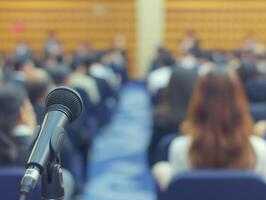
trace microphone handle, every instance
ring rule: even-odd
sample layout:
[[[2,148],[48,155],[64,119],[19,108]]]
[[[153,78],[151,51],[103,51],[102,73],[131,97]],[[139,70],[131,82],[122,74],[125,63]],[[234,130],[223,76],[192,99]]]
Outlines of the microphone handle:
[[[59,151],[62,143],[63,143],[65,131],[64,128],[67,124],[69,120],[68,119],[67,115],[65,115],[65,113],[55,110],[56,111],[50,111],[46,114],[39,132],[38,136],[34,145],[27,163],[27,168],[32,165],[36,165],[41,168],[40,169],[41,171],[46,167],[47,163],[50,158],[51,154],[55,154],[56,155]]]

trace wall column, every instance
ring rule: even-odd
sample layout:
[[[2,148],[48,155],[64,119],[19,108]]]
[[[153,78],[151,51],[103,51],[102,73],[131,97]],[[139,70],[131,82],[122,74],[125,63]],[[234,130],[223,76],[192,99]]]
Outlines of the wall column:
[[[165,21],[164,14],[164,0],[136,0],[137,6],[137,21],[136,19],[137,27],[137,54],[136,52],[137,58],[137,78],[144,78],[147,71],[150,63],[156,51],[157,47],[163,44],[164,36],[164,25]]]

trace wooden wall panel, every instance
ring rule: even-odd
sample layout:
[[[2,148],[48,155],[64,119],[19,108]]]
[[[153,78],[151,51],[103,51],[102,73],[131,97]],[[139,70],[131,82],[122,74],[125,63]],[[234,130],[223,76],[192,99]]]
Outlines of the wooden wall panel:
[[[0,50],[7,52],[11,51],[19,41],[27,41],[36,52],[41,52],[43,44],[49,30],[54,30],[59,39],[61,40],[66,52],[72,52],[80,42],[89,41],[94,49],[107,48],[111,47],[112,39],[118,34],[123,34],[126,38],[130,64],[130,76],[135,77],[136,41],[136,27],[135,23],[136,17],[136,9],[135,0],[0,0]],[[19,33],[14,31],[16,23],[24,25],[25,30]]]
[[[200,40],[203,48],[208,49],[221,49],[228,50],[241,48],[244,40],[251,33],[261,41],[266,43],[266,1],[262,0],[251,0],[253,1],[245,0],[166,0],[165,6],[166,12],[166,29],[165,38],[166,46],[172,50],[176,51],[177,49],[178,42],[180,42],[188,30],[192,30],[196,33]]]

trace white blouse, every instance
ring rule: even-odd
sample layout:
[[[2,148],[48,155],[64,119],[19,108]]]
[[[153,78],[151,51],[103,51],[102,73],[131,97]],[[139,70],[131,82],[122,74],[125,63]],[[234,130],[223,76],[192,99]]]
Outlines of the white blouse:
[[[173,174],[175,175],[178,173],[190,170],[192,169],[191,164],[189,158],[189,150],[192,140],[193,139],[189,136],[180,136],[173,140],[170,146],[169,153],[169,162],[173,169]],[[250,136],[250,141],[254,150],[256,155],[257,161],[254,171],[266,178],[266,143],[263,139],[256,136]]]

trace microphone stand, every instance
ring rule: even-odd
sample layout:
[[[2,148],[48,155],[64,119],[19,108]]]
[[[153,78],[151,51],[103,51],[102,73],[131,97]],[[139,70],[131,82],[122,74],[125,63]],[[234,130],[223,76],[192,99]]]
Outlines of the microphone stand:
[[[51,155],[47,166],[44,170],[42,178],[42,183],[41,187],[42,199],[45,200],[62,200],[64,199],[64,195],[63,176],[62,171],[60,163],[60,148],[63,143],[66,132],[65,129],[61,128],[57,128],[53,131],[59,133],[57,134],[53,134],[53,135],[50,141],[50,146],[53,151],[51,151]]]
[[[59,156],[57,156],[49,162],[46,169],[44,170],[42,178],[41,190],[42,198],[44,200],[63,200],[64,198],[64,193],[63,178],[62,169],[61,169]]]
[[[49,149],[50,147],[50,155],[46,166],[43,170],[42,176],[41,191],[42,200],[62,200],[64,199],[64,195],[63,176],[61,167],[60,162],[60,147],[62,146],[66,132],[64,128],[60,127],[56,127],[54,131],[55,133],[50,140]],[[26,195],[30,192],[30,189],[34,189],[35,185],[32,178],[28,179],[24,176],[22,179],[23,184],[23,192],[27,191],[26,192],[25,194],[21,193],[21,199],[25,199]],[[32,149],[37,139],[39,134],[40,126],[37,126],[35,132],[35,137],[31,146]]]
[[[63,143],[66,132],[64,128],[58,128],[53,131],[61,134],[53,134],[53,135],[50,141],[51,154],[46,168],[44,169],[42,177],[41,190],[41,192],[42,200],[62,200],[64,199],[64,195],[63,176],[62,171],[60,163],[60,148]],[[40,128],[40,126],[35,130],[39,132]],[[38,133],[35,137],[37,138]]]

